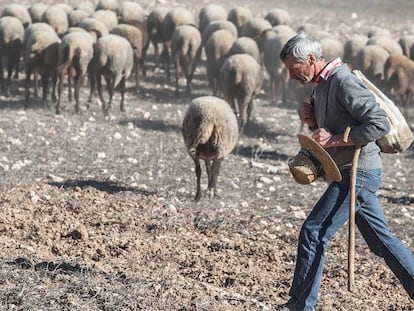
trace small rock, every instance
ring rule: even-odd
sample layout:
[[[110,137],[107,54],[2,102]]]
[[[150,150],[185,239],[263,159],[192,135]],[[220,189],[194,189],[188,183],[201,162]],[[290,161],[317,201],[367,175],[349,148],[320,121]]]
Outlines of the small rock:
[[[113,137],[114,137],[115,140],[118,140],[122,138],[122,134],[121,134],[118,132],[116,132]]]
[[[65,180],[61,177],[57,176],[51,174],[50,173],[47,177],[51,179],[53,182],[57,183],[61,183]]]

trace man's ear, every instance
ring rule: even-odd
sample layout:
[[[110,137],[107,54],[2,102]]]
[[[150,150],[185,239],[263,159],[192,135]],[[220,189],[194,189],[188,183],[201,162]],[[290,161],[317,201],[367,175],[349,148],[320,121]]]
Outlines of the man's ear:
[[[310,54],[308,55],[309,63],[310,65],[314,65],[316,62],[316,58],[314,54]]]

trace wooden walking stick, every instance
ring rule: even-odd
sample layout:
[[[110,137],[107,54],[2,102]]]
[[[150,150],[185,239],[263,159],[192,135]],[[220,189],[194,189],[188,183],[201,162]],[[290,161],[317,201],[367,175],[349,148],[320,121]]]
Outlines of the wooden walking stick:
[[[356,145],[353,157],[351,169],[350,186],[349,222],[349,226],[348,230],[349,234],[348,245],[348,291],[352,292],[354,284],[354,272],[355,250],[355,216],[356,194],[356,178],[358,162],[359,157],[361,149],[361,146]],[[345,143],[348,142],[349,134],[352,127],[347,127],[345,131],[343,140]]]

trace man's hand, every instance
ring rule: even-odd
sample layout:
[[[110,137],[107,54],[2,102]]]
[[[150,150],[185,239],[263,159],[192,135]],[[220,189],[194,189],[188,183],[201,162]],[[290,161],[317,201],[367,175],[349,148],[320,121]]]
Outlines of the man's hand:
[[[309,103],[305,102],[302,102],[299,107],[297,111],[301,122],[309,126],[309,128],[313,130],[317,128],[318,127],[314,116],[313,109],[313,105]]]
[[[329,140],[334,136],[325,128],[319,128],[315,130],[314,129],[312,136],[313,139],[321,145],[321,146],[326,147],[329,145]]]
[[[344,142],[343,138],[343,134],[341,134],[333,135],[328,129],[324,128],[319,128],[315,130],[314,130],[312,135],[311,137],[322,146],[325,148],[336,147],[345,146],[349,146],[354,145],[353,141],[349,138],[347,142]]]

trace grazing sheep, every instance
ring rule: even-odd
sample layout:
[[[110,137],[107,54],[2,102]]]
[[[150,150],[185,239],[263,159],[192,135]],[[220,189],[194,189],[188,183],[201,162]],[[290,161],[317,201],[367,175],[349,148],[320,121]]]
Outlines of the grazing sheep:
[[[92,2],[83,0],[85,1],[83,1],[80,2],[76,5],[74,7],[75,10],[81,10],[86,12],[90,15],[92,15],[95,11],[95,6]]]
[[[159,65],[159,47],[158,45],[164,41],[164,36],[162,30],[162,23],[165,17],[169,10],[168,8],[162,7],[158,7],[151,10],[147,18],[147,28],[148,38],[149,42],[153,45],[154,50],[155,62],[157,68]]]
[[[58,2],[60,3],[53,4],[63,9],[66,13],[67,14],[68,14],[72,11],[73,11],[74,8],[70,5],[66,3]]]
[[[414,51],[414,35],[405,35],[401,37],[400,38],[398,42],[402,48],[404,56],[405,54],[409,59],[414,59],[414,55],[412,51],[413,49]]]
[[[359,35],[357,34],[345,41],[344,45],[343,58],[343,62],[347,63],[349,67],[351,70],[355,68],[355,58],[357,54],[366,44],[369,38],[365,35]]]
[[[297,33],[304,32],[309,34],[320,41],[324,38],[332,38],[334,37],[332,33],[326,30],[322,29],[321,29],[320,25],[315,24],[311,23],[304,23],[297,28]]]
[[[249,37],[253,39],[257,42],[264,31],[265,31],[272,28],[272,26],[266,19],[259,17],[254,17],[247,21],[243,26],[240,31],[239,36],[244,36]]]
[[[245,54],[235,54],[226,59],[220,70],[220,81],[223,97],[230,105],[237,117],[239,130],[242,134],[245,124],[249,122],[252,110],[253,110],[253,103],[255,96],[261,91],[264,76],[261,66],[251,55]]]
[[[109,32],[117,25],[118,25],[118,19],[117,15],[114,11],[110,10],[97,10],[90,16],[100,21],[105,24]]]
[[[65,34],[65,35],[72,32],[80,32],[87,33],[92,37],[93,37],[94,42],[95,41],[97,40],[90,34],[84,29],[80,27],[75,26],[73,27],[69,27]]]
[[[29,37],[33,32],[40,31],[50,31],[54,32],[54,30],[51,25],[48,24],[43,22],[38,22],[40,23],[35,23],[31,24],[28,28],[25,29],[23,40],[24,50],[27,43]]]
[[[54,32],[53,28],[48,24],[46,23],[40,22],[38,23],[33,23],[28,27],[25,30],[24,36],[23,39],[23,54],[26,50],[27,48],[26,47],[28,43],[28,39],[31,35],[33,33],[37,31],[47,31]],[[39,96],[38,74],[36,66],[33,68],[34,84],[34,97],[38,98]]]
[[[294,35],[290,34],[277,34],[272,36],[265,41],[263,47],[263,64],[269,76],[270,80],[270,86],[271,100],[274,105],[278,102],[279,98],[278,94],[281,93],[281,100],[283,104],[287,103],[288,95],[288,74],[285,67],[279,57],[275,57],[281,53],[281,51],[286,42]]]
[[[264,50],[264,46],[274,37],[279,34],[272,28],[262,32],[261,36],[258,38],[257,43],[260,52],[263,56]]]
[[[252,13],[248,8],[240,6],[233,7],[235,8],[230,9],[227,15],[227,20],[231,22],[235,25],[237,29],[238,35],[240,35],[241,30],[245,23],[252,18],[253,18],[253,14]]]
[[[271,9],[273,10],[268,11],[264,18],[269,21],[269,22],[272,26],[283,25],[289,25],[291,21],[291,18],[289,12],[283,9],[277,8]]]
[[[12,73],[13,69],[19,67],[20,57],[22,52],[24,33],[24,29],[23,25],[19,19],[15,17],[11,16],[5,16],[0,18],[0,82],[3,93],[7,96],[9,95]],[[4,81],[3,70],[3,58],[7,60],[7,82],[6,85]]]
[[[370,38],[376,36],[387,36],[391,38],[392,36],[392,35],[389,29],[382,28],[380,27],[374,26],[368,31],[367,36]]]
[[[41,3],[35,3],[28,7],[28,11],[30,16],[31,16],[32,23],[37,23],[42,22],[42,16],[49,6],[45,4],[40,2]]]
[[[325,30],[319,29],[311,33],[312,36],[320,41],[321,41],[326,38],[335,38],[331,32]]]
[[[387,59],[390,55],[385,49],[377,45],[373,44],[364,46],[357,54],[355,58],[355,69],[361,70],[367,77],[370,80],[376,85],[381,88],[384,74],[384,66]]]
[[[213,21],[209,23],[202,34],[202,42],[204,47],[205,45],[211,36],[214,32],[219,30],[223,30],[223,29],[228,31],[233,35],[235,40],[238,36],[238,34],[236,26],[231,22],[226,20],[222,21]]]
[[[330,61],[336,58],[341,58],[343,57],[344,47],[343,43],[339,40],[334,38],[325,37],[327,38],[323,38],[320,42],[322,47],[323,57],[328,61]]]
[[[90,94],[93,94],[95,86],[95,82],[97,88],[102,107],[104,113],[107,114],[111,108],[112,101],[115,89],[119,84],[121,91],[120,111],[125,112],[124,101],[126,80],[131,74],[133,67],[133,51],[131,45],[128,40],[123,37],[113,34],[109,34],[99,38],[96,42],[94,56],[91,63],[91,90]],[[109,95],[109,99],[107,103],[104,103],[101,82],[101,76],[104,77]]]
[[[183,25],[196,25],[196,21],[194,15],[187,9],[181,7],[177,7],[170,10],[166,15],[163,20],[162,27],[162,32],[164,36],[163,49],[163,58],[166,65],[167,78],[170,82],[170,59],[171,43],[171,39],[176,27]]]
[[[224,100],[217,97],[209,96],[204,96],[193,99],[184,117],[182,128],[182,133],[187,150],[194,162],[197,181],[195,200],[199,200],[202,196],[200,183],[201,177],[201,172],[200,159],[204,160],[208,179],[208,192],[210,196],[218,197],[217,182],[220,171],[220,167],[223,160],[236,146],[238,139],[238,127],[236,118],[232,110]]]
[[[135,2],[128,1],[120,2],[120,6],[118,11],[118,15],[119,23],[122,24],[120,23],[135,25],[138,23],[142,24],[145,23],[146,19],[146,14],[144,10],[140,4]]]
[[[96,40],[101,37],[109,34],[109,31],[106,25],[102,22],[96,19],[91,17],[87,17],[80,22],[78,23],[78,27],[85,29],[90,35],[94,37],[95,41]]]
[[[208,4],[200,9],[198,17],[199,17],[199,21],[198,26],[201,34],[203,34],[205,29],[209,23],[213,21],[226,20],[227,16],[227,12],[226,11],[222,6],[215,4]]]
[[[100,0],[96,6],[95,9],[95,11],[102,10],[110,10],[116,13],[118,13],[120,6],[120,2],[117,0]]]
[[[18,18],[22,23],[24,27],[25,28],[26,28],[32,23],[32,19],[27,8],[23,5],[19,4],[10,4],[6,5],[2,12],[1,17],[8,16],[12,16]]]
[[[121,36],[127,39],[131,45],[133,50],[134,56],[134,62],[135,84],[135,93],[138,94],[139,88],[139,84],[140,70],[142,69],[145,76],[144,66],[145,48],[148,44],[147,34],[146,30],[143,30],[135,26],[127,24],[120,24],[112,29],[111,33]]]
[[[58,86],[58,98],[56,106],[56,114],[60,114],[60,107],[61,95],[63,87],[62,83],[65,75],[73,75],[75,104],[75,112],[79,113],[79,96],[80,88],[88,71],[89,64],[92,59],[94,51],[93,47],[94,43],[94,39],[86,32],[74,31],[63,36],[58,52],[58,75],[59,79]],[[69,96],[71,100],[71,86],[69,83]],[[89,108],[88,104],[86,108]]]
[[[320,26],[316,24],[310,22],[307,22],[303,23],[299,26],[298,27],[296,31],[298,32],[296,33],[304,32],[310,34],[312,34],[320,30]]]
[[[90,16],[90,14],[83,10],[75,9],[76,10],[72,10],[69,14],[68,12],[68,19],[69,27],[73,27],[78,25],[82,20]]]
[[[388,58],[385,64],[384,69],[384,78],[387,82],[394,96],[399,96],[401,103],[403,107],[405,118],[408,119],[408,109],[409,105],[412,100],[414,92],[414,61],[410,59],[404,55],[393,55]]]
[[[236,54],[248,54],[252,56],[259,63],[261,63],[261,56],[257,43],[252,39],[248,37],[238,37],[233,43],[229,51],[222,60],[223,62],[229,57]]]
[[[202,45],[201,44],[201,35],[197,27],[190,25],[182,25],[177,27],[173,33],[171,47],[175,66],[176,90],[176,94],[179,95],[179,80],[180,68],[182,71],[186,79],[186,90],[189,95],[192,89],[192,80],[195,69],[200,59]]]
[[[402,47],[400,45],[397,41],[392,38],[388,36],[380,35],[376,36],[371,36],[367,42],[367,45],[371,45],[374,44],[380,46],[386,50],[390,55],[402,55],[403,53]]]
[[[296,31],[290,26],[286,25],[281,24],[283,25],[277,25],[272,27],[273,31],[277,34],[285,34],[289,35],[289,34],[293,36],[296,35]]]
[[[235,38],[233,34],[226,30],[222,29],[214,32],[211,36],[206,43],[205,47],[206,57],[207,59],[206,64],[206,68],[209,85],[212,90],[214,95],[218,95],[217,94],[219,90],[218,83],[218,77],[220,70],[222,60],[231,48],[232,45],[235,40]]]
[[[45,30],[48,28],[41,29],[38,26],[38,30],[30,30],[27,37],[25,33],[24,53],[25,75],[26,73],[25,86],[25,105],[27,108],[29,101],[29,87],[31,74],[37,72],[41,75],[42,89],[43,90],[42,103],[44,108],[48,108],[49,79],[52,78],[53,85],[52,98],[53,102],[56,102],[55,86],[57,77],[56,72],[58,57],[58,48],[60,43],[60,39],[54,30]]]
[[[69,27],[69,24],[68,15],[64,9],[64,8],[58,5],[52,5],[43,13],[42,18],[42,22],[46,23],[52,26],[52,27],[59,37],[62,37],[65,33]]]

